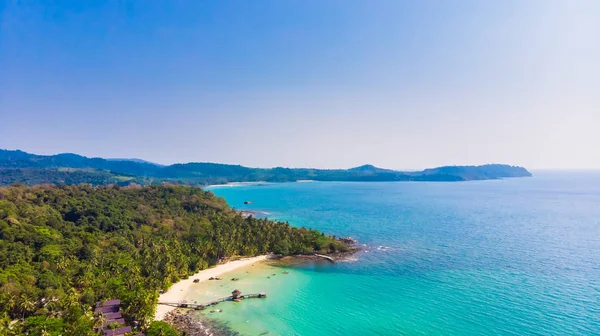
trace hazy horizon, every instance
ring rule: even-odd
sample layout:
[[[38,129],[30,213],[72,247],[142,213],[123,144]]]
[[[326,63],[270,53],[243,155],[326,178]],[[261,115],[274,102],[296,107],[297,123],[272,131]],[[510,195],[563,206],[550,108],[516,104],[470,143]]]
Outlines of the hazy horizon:
[[[46,155],[69,152],[91,157],[136,158],[158,163],[213,162],[258,167],[348,168],[368,164],[397,170],[418,170],[435,166],[498,163],[522,166],[530,170],[599,170],[600,118],[600,2],[588,0],[574,1],[399,1],[375,1],[320,1],[142,2],[65,1],[30,4],[8,3],[0,11],[0,147]]]
[[[499,162],[492,162],[477,164],[469,164],[463,165],[451,164],[446,164],[437,166],[413,168],[407,167],[387,167],[375,165],[368,162],[353,166],[343,167],[322,167],[300,166],[283,166],[279,165],[267,166],[251,166],[238,163],[213,162],[209,161],[191,161],[167,163],[156,162],[137,157],[124,158],[120,157],[106,157],[90,156],[82,155],[90,158],[99,158],[109,160],[122,160],[126,161],[131,160],[139,160],[147,163],[156,164],[162,166],[166,166],[174,164],[201,163],[213,163],[220,164],[239,165],[251,168],[263,168],[267,169],[280,167],[285,168],[290,168],[294,169],[298,168],[315,169],[348,169],[355,168],[366,165],[372,165],[379,168],[389,169],[404,172],[416,172],[431,168],[437,168],[443,166],[476,166],[490,164],[506,164],[514,166],[519,166],[514,164]],[[600,172],[600,168],[574,168],[570,169],[558,168],[537,168],[533,169],[525,167],[530,173],[539,173],[574,172]],[[66,152],[60,152],[47,154],[39,153],[35,153],[24,151],[30,154],[41,155],[75,154],[81,155],[83,154]],[[0,148],[0,150],[22,150],[17,148],[12,149]]]

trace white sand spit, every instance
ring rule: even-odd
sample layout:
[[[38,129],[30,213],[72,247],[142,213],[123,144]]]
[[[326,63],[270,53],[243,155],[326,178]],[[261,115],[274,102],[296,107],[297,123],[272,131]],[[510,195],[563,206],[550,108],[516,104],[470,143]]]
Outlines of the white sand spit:
[[[187,279],[181,280],[170,287],[168,291],[159,296],[159,302],[171,302],[176,303],[185,300],[187,294],[195,279],[199,279],[200,282],[206,281],[212,277],[217,277],[223,274],[248,265],[268,259],[266,255],[254,257],[236,260],[215,266],[215,267],[203,270],[191,276]],[[166,314],[177,308],[158,304],[155,315],[155,320],[163,320]]]

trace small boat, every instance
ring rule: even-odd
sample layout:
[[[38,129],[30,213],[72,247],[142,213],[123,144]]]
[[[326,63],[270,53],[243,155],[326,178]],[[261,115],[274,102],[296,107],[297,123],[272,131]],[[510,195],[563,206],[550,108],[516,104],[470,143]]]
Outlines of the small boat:
[[[240,279],[238,278],[232,278],[231,281],[237,281]]]
[[[210,310],[211,313],[222,312],[222,309],[213,309],[215,310]]]
[[[243,203],[248,205],[254,203],[251,201],[246,201]]]
[[[289,274],[289,272],[288,271],[284,271],[283,274]]]

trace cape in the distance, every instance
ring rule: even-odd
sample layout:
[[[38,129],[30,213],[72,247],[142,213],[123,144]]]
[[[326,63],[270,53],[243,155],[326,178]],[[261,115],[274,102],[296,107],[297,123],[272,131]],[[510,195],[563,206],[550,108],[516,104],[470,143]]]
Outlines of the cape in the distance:
[[[0,185],[23,183],[30,185],[46,183],[57,184],[73,184],[88,183],[94,185],[105,185],[109,184],[126,185],[133,183],[147,185],[167,182],[198,186],[236,182],[292,182],[304,180],[327,181],[385,182],[398,181],[458,181],[483,180],[531,176],[530,172],[522,167],[503,164],[491,164],[476,166],[446,166],[411,172],[406,172],[380,168],[370,165],[365,165],[349,169],[275,168],[251,168],[237,165],[197,162],[176,164],[165,166],[138,159],[114,159],[92,158],[70,153],[51,155],[37,155],[18,150],[0,150]]]

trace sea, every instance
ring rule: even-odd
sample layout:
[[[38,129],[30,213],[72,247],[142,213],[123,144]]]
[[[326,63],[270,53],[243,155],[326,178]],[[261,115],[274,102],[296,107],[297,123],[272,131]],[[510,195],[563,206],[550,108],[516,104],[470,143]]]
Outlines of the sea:
[[[190,295],[197,300],[223,296],[238,288],[242,293],[267,292],[267,298],[223,303],[218,306],[222,312],[203,311],[201,317],[216,321],[238,335],[600,335],[600,172],[534,172],[534,177],[470,182],[317,182],[218,186],[208,188],[236,209],[254,211],[257,215],[287,222],[294,226],[312,228],[340,237],[350,236],[359,240],[362,250],[349,260],[333,264],[327,262],[286,265],[267,263],[253,265],[224,275],[224,280],[199,284]]]

